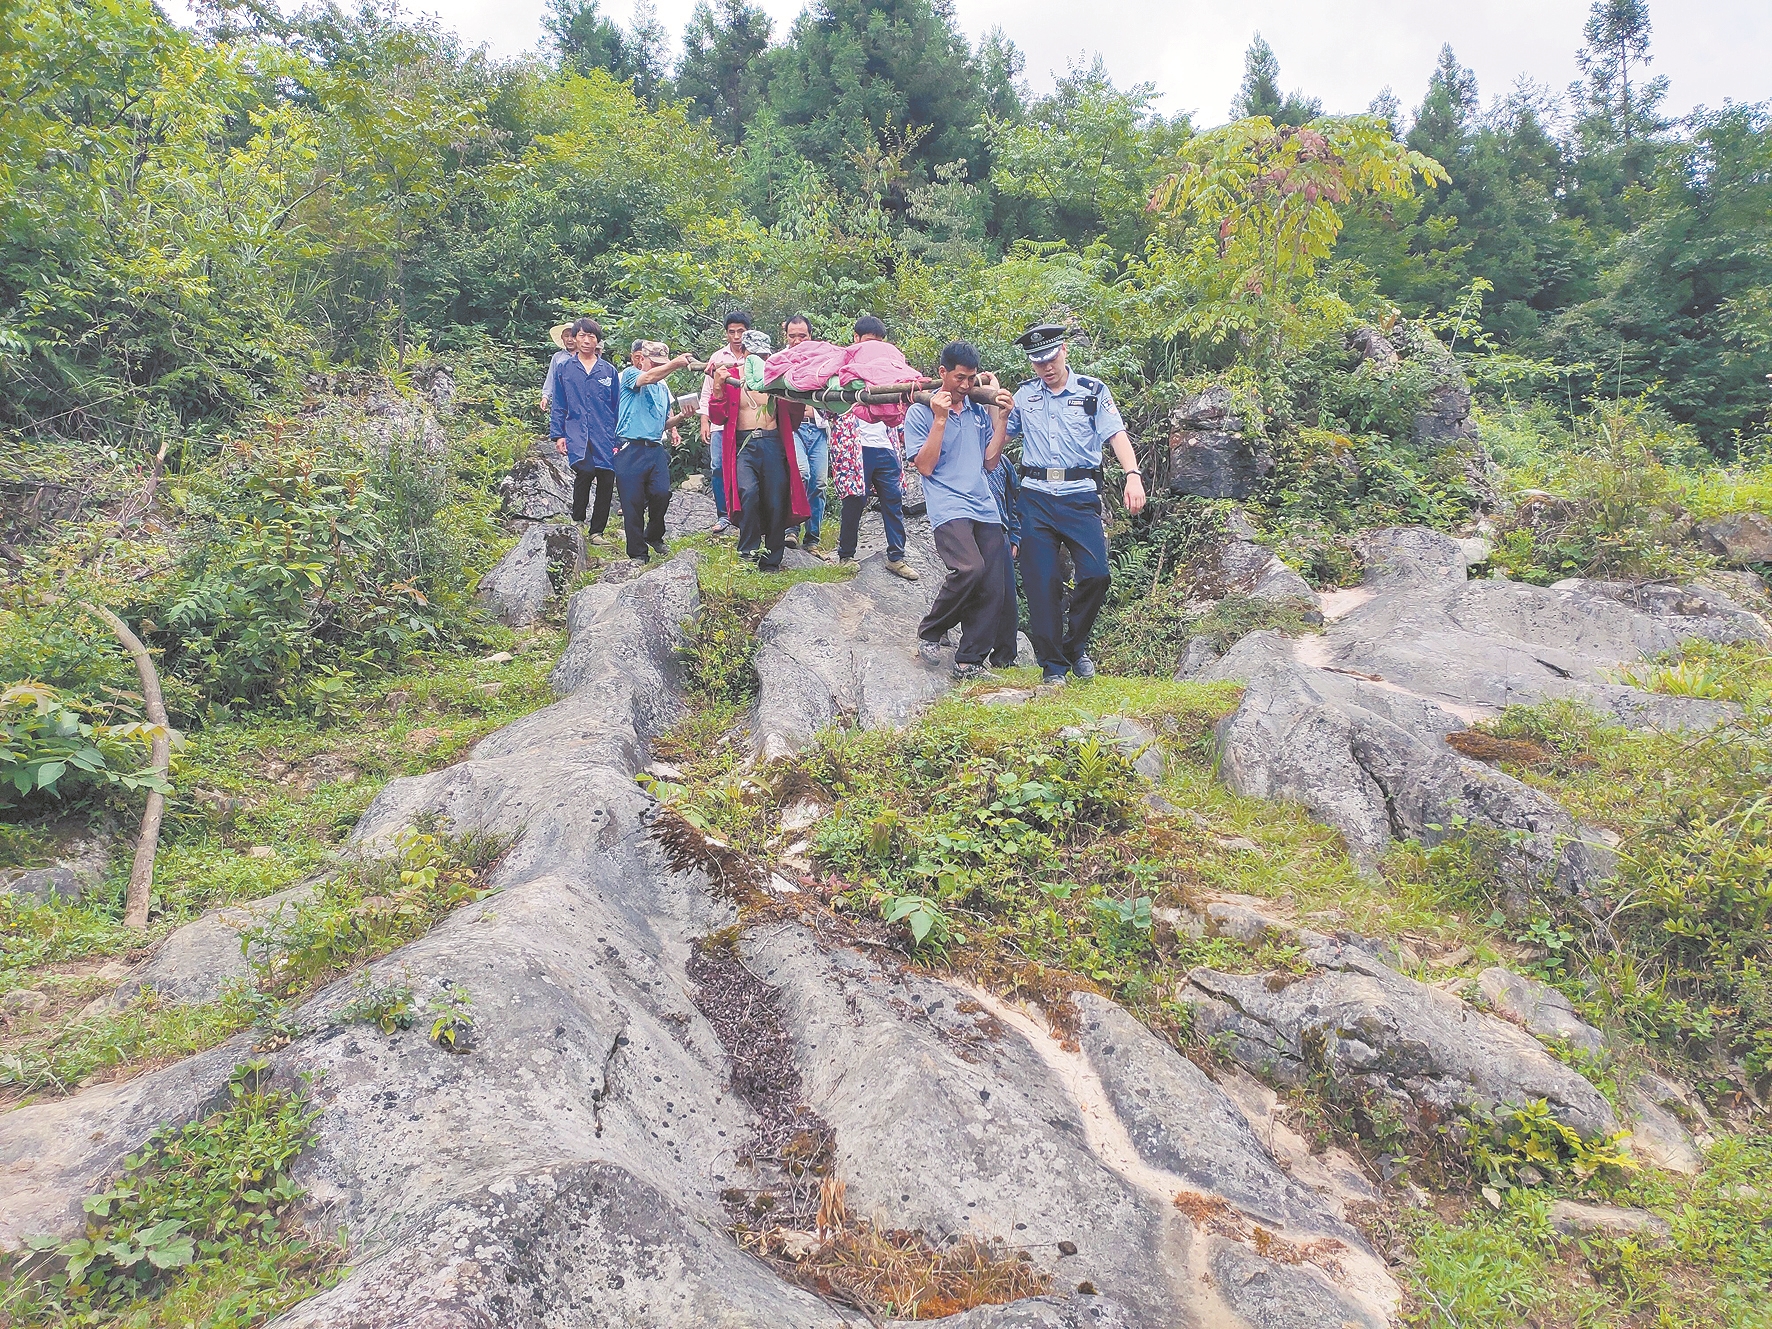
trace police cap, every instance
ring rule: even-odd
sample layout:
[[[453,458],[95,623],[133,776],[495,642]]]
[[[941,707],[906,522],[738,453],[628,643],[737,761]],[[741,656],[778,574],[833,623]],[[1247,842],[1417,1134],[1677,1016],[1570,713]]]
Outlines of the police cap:
[[[1024,349],[1031,363],[1043,363],[1055,357],[1066,342],[1067,330],[1062,324],[1042,323],[1029,329],[1016,339],[1016,343]]]

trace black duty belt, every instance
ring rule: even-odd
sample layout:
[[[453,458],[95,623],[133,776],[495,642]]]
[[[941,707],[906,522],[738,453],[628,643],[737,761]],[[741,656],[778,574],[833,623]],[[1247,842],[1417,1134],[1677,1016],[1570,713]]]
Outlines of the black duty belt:
[[[1020,477],[1039,480],[1053,483],[1086,479],[1094,480],[1099,487],[1101,481],[1102,467],[1073,467],[1069,468],[1049,467],[1033,467],[1020,464],[1017,468]]]
[[[656,439],[630,438],[623,438],[619,440],[620,449],[632,446],[649,447],[661,446],[661,441]]]

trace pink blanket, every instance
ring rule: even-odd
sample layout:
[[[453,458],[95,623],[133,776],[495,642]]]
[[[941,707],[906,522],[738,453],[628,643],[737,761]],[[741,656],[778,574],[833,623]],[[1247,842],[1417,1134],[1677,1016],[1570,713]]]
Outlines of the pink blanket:
[[[832,377],[842,371],[848,348],[817,340],[811,340],[784,348],[767,357],[764,367],[764,382],[771,383],[782,380],[793,390],[808,391],[826,387]]]

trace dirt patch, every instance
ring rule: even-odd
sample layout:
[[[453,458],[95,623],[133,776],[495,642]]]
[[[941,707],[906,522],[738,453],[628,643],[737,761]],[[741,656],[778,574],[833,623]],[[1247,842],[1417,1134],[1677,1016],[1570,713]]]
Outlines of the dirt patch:
[[[774,1227],[811,1228],[817,1217],[820,1179],[830,1171],[834,1138],[831,1127],[802,1100],[803,1081],[795,1065],[793,1044],[780,1015],[778,994],[745,966],[736,948],[740,929],[734,928],[707,938],[693,950],[686,970],[695,987],[691,1000],[712,1026],[729,1060],[732,1090],[758,1115],[755,1136],[740,1163],[750,1167],[757,1187],[749,1192],[735,1188],[723,1194],[737,1229]]]
[[[1546,745],[1524,739],[1502,738],[1476,729],[1468,729],[1447,734],[1445,743],[1463,756],[1491,764],[1506,763],[1528,767],[1562,767],[1591,766],[1596,764],[1593,758],[1583,756],[1567,757]]]

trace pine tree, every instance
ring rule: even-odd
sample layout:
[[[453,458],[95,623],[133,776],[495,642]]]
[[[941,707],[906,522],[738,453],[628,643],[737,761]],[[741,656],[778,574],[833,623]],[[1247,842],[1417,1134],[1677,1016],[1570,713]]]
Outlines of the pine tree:
[[[718,0],[718,11],[705,0],[699,1],[685,30],[682,55],[675,82],[676,95],[689,101],[696,115],[709,121],[720,138],[728,144],[739,144],[761,100],[766,82],[766,57],[774,25],[765,10],[744,0]]]
[[[1279,87],[1279,63],[1271,47],[1257,31],[1245,53],[1245,74],[1238,94],[1232,105],[1231,113],[1233,120],[1265,115],[1279,125],[1301,126],[1322,113],[1320,101],[1297,92],[1282,97]]]
[[[1632,111],[1630,73],[1632,64],[1649,64],[1652,58],[1649,54],[1651,26],[1646,0],[1595,0],[1583,32],[1586,45],[1577,57],[1581,68],[1589,78],[1590,95],[1597,103],[1616,107],[1616,123],[1623,142],[1630,143],[1637,115],[1649,110],[1661,99],[1655,88],[1639,89],[1639,110]]]
[[[834,178],[877,177],[863,186],[883,195],[889,207],[902,207],[906,189],[924,183],[935,164],[976,159],[982,148],[979,132],[984,93],[978,61],[957,26],[949,0],[820,0],[802,13],[772,67],[768,97],[796,150]],[[878,165],[902,160],[910,174],[886,181]]]

